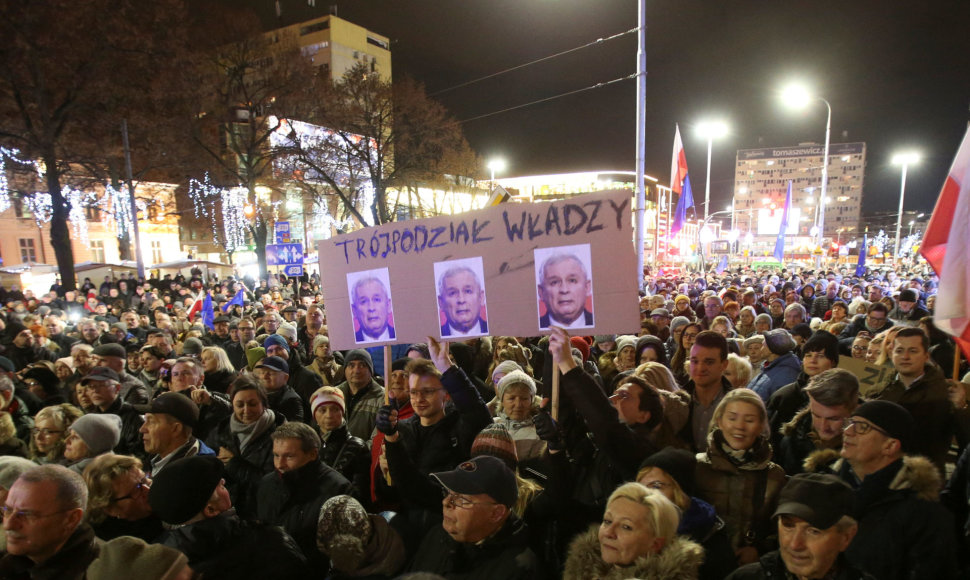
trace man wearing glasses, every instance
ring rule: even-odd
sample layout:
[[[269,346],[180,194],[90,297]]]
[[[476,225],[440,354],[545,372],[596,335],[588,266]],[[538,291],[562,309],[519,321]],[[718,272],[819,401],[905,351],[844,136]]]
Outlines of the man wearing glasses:
[[[90,521],[95,522],[93,526],[98,537],[106,541],[122,536],[133,536],[150,543],[155,542],[163,532],[162,522],[154,513],[148,500],[152,480],[143,471],[141,461],[133,457],[108,453],[96,457],[85,470],[84,478],[89,490],[88,508]]]
[[[141,458],[145,458],[145,451],[142,442],[142,437],[139,431],[143,422],[142,416],[131,404],[124,402],[120,396],[121,383],[119,375],[113,370],[107,367],[96,366],[82,379],[81,383],[92,403],[96,408],[95,413],[111,413],[119,416],[122,421],[121,435],[120,440],[114,451],[119,454],[132,455]]]
[[[866,315],[858,315],[852,321],[839,335],[840,349],[841,353],[848,355],[851,353],[851,347],[855,338],[859,333],[864,331],[869,333],[869,335],[875,337],[880,332],[893,326],[893,322],[889,318],[889,310],[887,306],[880,302],[875,302],[869,306]]]
[[[32,468],[21,474],[11,487],[2,509],[7,554],[0,561],[0,578],[42,578],[83,579],[87,566],[99,555],[99,545],[91,527],[83,521],[89,492],[81,476],[62,466],[56,465],[45,465]]]
[[[471,576],[486,578],[524,578],[538,573],[537,558],[529,547],[527,532],[524,525],[512,511],[517,499],[518,491],[515,475],[500,459],[490,456],[480,456],[462,463],[454,470],[431,475],[443,489],[442,524],[432,529],[424,538],[412,564],[410,571],[443,574],[448,577]]]
[[[850,563],[877,578],[888,580],[908,578],[956,578],[956,551],[952,517],[937,500],[940,484],[939,475],[931,462],[923,457],[903,454],[910,451],[917,426],[909,412],[901,406],[890,401],[876,400],[859,405],[845,424],[841,451],[842,464],[836,463],[831,466],[842,479],[855,488],[854,514],[859,524],[858,533],[846,553]]]

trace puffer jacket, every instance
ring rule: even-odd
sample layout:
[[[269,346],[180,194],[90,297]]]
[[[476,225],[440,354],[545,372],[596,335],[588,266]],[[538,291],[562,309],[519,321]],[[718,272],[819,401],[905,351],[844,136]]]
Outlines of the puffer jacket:
[[[244,452],[240,449],[239,440],[231,432],[231,417],[224,419],[214,437],[210,439],[209,446],[216,451],[223,447],[229,450],[234,455],[226,465],[226,485],[238,514],[245,519],[255,518],[258,486],[262,478],[274,470],[272,435],[275,429],[287,421],[283,415],[274,413],[274,425],[253,439]],[[267,412],[273,412],[267,408]]]
[[[738,461],[724,450],[726,444],[719,428],[709,434],[707,452],[698,454],[695,475],[697,496],[713,505],[721,518],[725,521],[733,549],[753,545],[761,554],[770,551],[775,532],[771,520],[781,489],[787,481],[782,468],[771,461],[772,451],[768,442],[762,435],[747,453],[742,461]]]
[[[792,476],[804,471],[804,463],[808,456],[819,450],[826,449],[837,450],[841,448],[841,435],[828,442],[823,442],[813,433],[812,418],[809,409],[805,408],[790,421],[783,426],[780,432],[782,436],[775,459],[784,470],[787,475]]]
[[[704,548],[684,536],[676,536],[659,553],[638,558],[629,566],[620,567],[605,563],[601,557],[598,535],[598,526],[593,526],[586,532],[574,539],[570,546],[563,576],[564,580],[625,580],[630,578],[666,580],[695,580],[698,576],[698,570],[704,558]]]
[[[795,381],[801,371],[801,361],[792,353],[786,353],[773,361],[764,363],[757,376],[753,378],[748,388],[756,392],[766,404],[774,393],[782,387]]]
[[[769,421],[769,426],[771,434],[771,441],[773,448],[777,450],[782,436],[782,429],[795,415],[809,404],[809,398],[804,389],[808,384],[810,376],[800,371],[795,381],[780,388],[770,397],[766,405]]]
[[[321,437],[322,443],[320,454],[321,460],[338,472],[354,485],[359,494],[358,499],[367,505],[367,499],[370,482],[369,476],[370,460],[370,452],[365,441],[349,434],[345,421],[341,426],[331,432],[325,437]]]

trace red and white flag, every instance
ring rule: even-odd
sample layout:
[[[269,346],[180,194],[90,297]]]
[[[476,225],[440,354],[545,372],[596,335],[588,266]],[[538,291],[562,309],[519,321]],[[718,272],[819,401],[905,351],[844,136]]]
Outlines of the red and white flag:
[[[194,317],[202,310],[204,291],[200,291],[196,297],[191,308],[190,309],[187,314],[188,320],[193,323]]]
[[[684,148],[679,130],[679,125],[675,125],[675,135],[673,147],[671,174],[671,188],[674,193],[681,194],[683,183],[688,171],[686,157]]]
[[[958,150],[928,225],[920,251],[936,272],[940,279],[934,314],[934,324],[953,337],[966,356],[970,357],[970,127]]]

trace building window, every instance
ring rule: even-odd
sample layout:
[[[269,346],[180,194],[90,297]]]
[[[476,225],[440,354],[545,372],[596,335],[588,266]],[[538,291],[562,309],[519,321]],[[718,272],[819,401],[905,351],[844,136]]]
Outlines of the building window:
[[[87,205],[84,209],[86,219],[89,221],[101,221],[101,210],[99,206],[93,205]]]
[[[35,244],[35,240],[31,238],[28,239],[22,238],[19,240],[19,244],[21,256],[21,261],[25,263],[30,262],[37,262]]]
[[[325,30],[329,28],[329,20],[325,20],[320,22],[315,23],[304,26],[299,29],[299,35],[304,36],[320,31]]]
[[[104,240],[90,240],[90,248],[92,255],[92,261],[98,263],[105,263],[105,259]]]
[[[162,255],[161,242],[157,240],[151,240],[151,248],[152,258],[153,264],[157,264],[162,262]]]

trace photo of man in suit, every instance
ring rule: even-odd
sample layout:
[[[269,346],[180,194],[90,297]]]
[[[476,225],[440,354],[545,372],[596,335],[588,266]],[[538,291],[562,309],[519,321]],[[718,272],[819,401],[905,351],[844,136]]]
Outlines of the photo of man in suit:
[[[552,252],[544,256],[537,273],[539,299],[545,306],[545,314],[540,315],[539,324],[540,330],[556,326],[568,329],[589,328],[594,326],[594,315],[587,307],[587,299],[592,296],[592,285],[586,264],[574,250],[585,248],[585,255],[589,255],[588,245],[557,248],[551,248]],[[538,249],[536,264],[540,264],[540,253]]]
[[[485,293],[479,273],[481,269],[481,258],[476,258],[470,263],[466,260],[436,263],[435,268],[438,281],[438,289],[437,298],[439,310],[443,313],[446,319],[441,328],[441,337],[463,337],[482,336],[488,334],[487,318],[483,316],[485,300]],[[477,270],[471,266],[477,262]]]
[[[387,279],[387,269],[382,269],[369,272],[357,273],[358,277],[353,282],[350,294],[352,313],[358,324],[358,329],[355,333],[355,340],[357,344],[394,340],[396,336],[395,330],[391,322],[391,315],[392,311],[390,295],[380,273],[384,274],[383,278]]]

